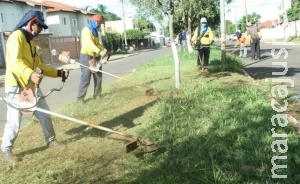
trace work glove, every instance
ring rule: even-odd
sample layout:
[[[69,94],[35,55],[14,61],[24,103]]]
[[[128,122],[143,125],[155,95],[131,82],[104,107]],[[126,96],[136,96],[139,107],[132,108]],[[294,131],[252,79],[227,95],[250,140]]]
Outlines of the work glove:
[[[107,50],[105,48],[104,50],[100,50],[98,54],[102,56],[102,57],[106,56],[107,52]]]
[[[69,75],[69,70],[65,69],[60,69],[62,70],[58,70],[58,77],[61,77],[63,82],[65,82],[65,79],[67,79]]]

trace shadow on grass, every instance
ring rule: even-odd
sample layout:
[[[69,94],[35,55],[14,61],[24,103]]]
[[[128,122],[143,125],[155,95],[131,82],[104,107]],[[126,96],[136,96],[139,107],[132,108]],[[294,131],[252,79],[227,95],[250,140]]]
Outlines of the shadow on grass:
[[[299,183],[300,179],[298,171],[298,166],[300,162],[298,143],[297,137],[294,134],[294,130],[289,126],[282,128],[278,126],[272,126],[271,118],[276,112],[267,104],[258,103],[249,108],[249,104],[234,100],[226,105],[216,105],[215,111],[212,111],[200,97],[184,103],[177,105],[178,101],[170,99],[167,103],[168,105],[163,113],[165,118],[148,128],[148,134],[159,139],[158,145],[160,146],[159,150],[145,160],[141,157],[137,166],[156,164],[152,170],[142,171],[130,174],[137,179],[133,183],[168,183],[266,183]],[[277,146],[273,147],[277,150],[274,154],[271,149],[272,141],[286,139],[272,137],[271,128],[275,128],[276,133],[288,134],[288,152],[279,154]],[[282,165],[287,165],[287,169],[277,169],[275,173],[283,175],[287,175],[287,179],[281,179],[277,180],[273,179],[271,171],[272,167],[271,160],[273,156],[287,156],[287,160],[277,160],[275,164]],[[181,114],[183,105],[187,110],[191,107],[195,107],[199,111],[189,115],[190,119],[181,119],[180,114]],[[241,168],[248,165],[257,167],[264,167],[265,171],[261,173],[258,172],[242,171]],[[222,91],[233,98],[235,98],[227,88]],[[157,125],[162,132],[155,132]],[[255,98],[247,100],[255,104]],[[169,106],[173,107],[173,113],[170,113]],[[164,139],[160,139],[160,135],[164,135]],[[166,122],[169,118],[171,121]]]
[[[153,101],[143,106],[140,106],[129,111],[115,118],[108,121],[106,121],[97,125],[113,130],[115,126],[116,127],[120,126],[121,125],[127,129],[133,128],[134,127],[138,125],[134,123],[133,124],[133,120],[137,118],[142,116],[145,110],[153,105],[157,101]],[[102,138],[107,136],[107,132],[103,130],[101,130],[94,128],[87,131],[86,132],[87,126],[79,126],[81,127],[71,129],[66,132],[66,134],[70,135],[74,135],[73,137],[68,140],[67,141],[67,142],[72,140],[73,142],[81,139],[87,136],[99,137],[103,137]]]

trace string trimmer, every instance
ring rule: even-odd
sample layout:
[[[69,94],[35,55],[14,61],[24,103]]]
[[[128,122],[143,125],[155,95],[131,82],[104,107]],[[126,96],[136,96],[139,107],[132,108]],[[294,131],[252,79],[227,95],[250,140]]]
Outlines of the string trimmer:
[[[99,66],[95,67],[93,67],[87,66],[75,61],[74,59],[70,59],[69,53],[67,52],[63,52],[63,53],[58,55],[61,59],[58,60],[66,64],[68,63],[75,64],[75,63],[87,68],[94,72],[100,72],[104,74],[106,74],[119,79],[123,80],[142,87],[147,88],[147,90],[145,92],[146,95],[149,96],[153,95],[154,93],[154,89],[146,85],[137,83],[126,79],[122,77],[109,73],[99,69],[100,66],[101,65],[106,63],[110,57],[110,55],[108,55],[107,60],[103,62],[101,57],[100,65]],[[58,53],[54,48],[52,51],[52,55],[56,56]]]
[[[101,126],[96,125],[80,120],[70,117],[53,112],[37,107],[38,101],[39,98],[48,96],[48,95],[54,91],[61,91],[61,87],[60,89],[53,89],[48,92],[47,95],[39,97],[35,96],[35,100],[32,101],[34,102],[23,100],[25,101],[20,101],[18,102],[7,99],[0,96],[0,99],[5,101],[5,102],[19,107],[13,107],[21,110],[30,111],[35,112],[33,111],[38,111],[64,119],[68,120],[84,125],[108,132],[120,135],[129,138],[133,139],[135,140],[127,144],[126,145],[126,151],[127,153],[132,151],[139,147],[139,145],[145,146],[144,147],[144,151],[145,153],[149,153],[157,150],[158,148],[153,142],[148,139],[138,137],[120,132]],[[40,89],[39,88],[37,84],[36,90]],[[38,94],[37,92],[34,94]]]

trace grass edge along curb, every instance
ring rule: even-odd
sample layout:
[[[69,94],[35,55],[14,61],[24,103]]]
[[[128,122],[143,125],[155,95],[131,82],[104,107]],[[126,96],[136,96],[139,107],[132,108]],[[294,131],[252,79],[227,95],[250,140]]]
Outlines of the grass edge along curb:
[[[289,113],[285,113],[287,114],[287,118],[289,122],[290,125],[294,128],[298,135],[300,135],[300,122],[290,114]],[[277,99],[274,99],[271,95],[267,95],[267,97],[270,102],[274,101],[274,106],[276,106],[278,108],[282,108],[282,106],[275,100]],[[257,86],[260,86],[260,84],[259,84],[244,70],[242,70],[246,76],[250,78]],[[267,94],[267,91],[263,90],[264,89],[260,89],[266,94]]]

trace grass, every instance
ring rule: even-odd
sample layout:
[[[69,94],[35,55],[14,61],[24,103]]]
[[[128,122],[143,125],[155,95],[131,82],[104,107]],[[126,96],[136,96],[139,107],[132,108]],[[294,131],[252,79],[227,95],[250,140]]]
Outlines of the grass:
[[[242,63],[233,56],[228,55],[226,63],[220,63],[220,50],[214,48],[211,52],[211,65],[208,71],[202,71],[196,68],[196,51],[190,54],[179,51],[181,76],[181,89],[175,89],[173,56],[171,55],[149,62],[125,78],[154,88],[154,95],[150,96],[144,95],[147,88],[120,81],[104,86],[104,93],[101,101],[94,101],[90,99],[82,106],[75,103],[70,103],[57,112],[65,115],[119,131],[150,138],[159,148],[156,152],[144,155],[142,146],[131,153],[125,154],[125,146],[130,140],[117,135],[107,133],[97,129],[90,129],[77,123],[53,117],[54,124],[58,139],[68,146],[64,149],[51,150],[46,149],[40,126],[35,121],[21,130],[13,152],[23,157],[23,161],[16,165],[0,164],[0,183],[68,183],[73,184],[80,183],[165,183],[202,183],[206,184],[211,183],[300,183],[299,167],[300,161],[298,136],[291,126],[280,127],[272,125],[271,119],[276,113],[272,108],[263,89],[270,92],[270,86],[257,86],[248,77],[241,74]],[[287,175],[287,179],[272,179],[272,167],[271,160],[272,156],[287,156],[287,160],[278,160],[277,164],[288,165],[286,169],[275,170],[277,174]],[[288,151],[280,154],[276,145],[277,152],[272,152],[271,145],[273,141],[288,139]],[[286,137],[272,137],[272,127],[279,134],[286,134]]]
[[[289,43],[291,41],[296,42],[300,42],[300,38],[298,37],[293,36],[289,36],[287,40]]]

